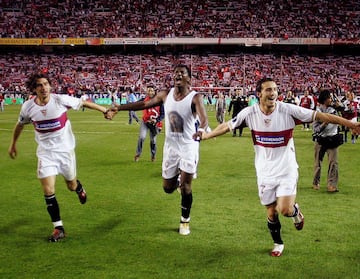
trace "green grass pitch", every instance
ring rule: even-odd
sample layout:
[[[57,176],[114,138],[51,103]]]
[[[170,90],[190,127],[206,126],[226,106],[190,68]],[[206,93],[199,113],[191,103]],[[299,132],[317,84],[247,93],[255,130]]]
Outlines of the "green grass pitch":
[[[327,158],[324,162],[320,192],[312,190],[313,145],[310,132],[302,131],[300,125],[296,129],[294,135],[300,175],[298,187],[298,201],[305,216],[305,225],[303,231],[296,231],[289,218],[281,218],[285,248],[282,258],[272,258],[268,254],[273,245],[267,229],[265,211],[258,201],[254,165],[254,153],[248,128],[244,130],[244,136],[233,138],[230,134],[201,143],[198,177],[193,183],[194,202],[192,211],[191,235],[181,237],[177,232],[180,215],[180,195],[176,192],[169,196],[162,191],[161,166],[164,131],[158,137],[158,154],[155,162],[150,162],[149,139],[145,141],[143,153],[139,162],[133,162],[139,129],[137,124],[127,125],[127,112],[120,112],[113,121],[106,121],[98,111],[70,111],[69,115],[77,141],[77,154],[78,176],[88,192],[88,203],[80,205],[76,195],[67,190],[61,176],[57,180],[57,195],[67,235],[63,242],[47,243],[46,238],[52,230],[39,182],[36,177],[36,163],[33,127],[28,125],[18,141],[18,158],[12,161],[7,154],[13,127],[16,121],[20,106],[8,105],[0,116],[0,278],[192,278],[358,278],[360,271],[359,181],[360,141],[356,144],[347,143],[340,147],[339,158],[340,179],[339,186],[340,192],[335,194],[326,193]],[[215,111],[208,111],[211,127],[216,127]]]

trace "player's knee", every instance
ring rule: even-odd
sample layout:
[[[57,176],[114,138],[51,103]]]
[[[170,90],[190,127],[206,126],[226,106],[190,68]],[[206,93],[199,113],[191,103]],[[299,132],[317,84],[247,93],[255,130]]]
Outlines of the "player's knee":
[[[294,208],[290,207],[292,208],[288,207],[285,207],[280,209],[280,213],[284,216],[289,217],[293,216],[294,210]]]
[[[186,195],[188,195],[192,193],[191,183],[186,183],[186,182],[182,184],[181,189],[182,187],[182,192]]]
[[[176,188],[177,187],[174,187],[170,185],[163,185],[163,188],[164,192],[170,194],[174,192]]]

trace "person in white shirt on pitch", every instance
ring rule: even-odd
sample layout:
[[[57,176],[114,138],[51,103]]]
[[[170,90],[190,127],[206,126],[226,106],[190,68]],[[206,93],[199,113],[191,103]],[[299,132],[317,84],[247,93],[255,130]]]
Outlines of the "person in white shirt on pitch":
[[[141,110],[162,105],[164,105],[165,121],[165,141],[163,149],[162,175],[163,179],[163,188],[165,192],[169,194],[173,193],[176,189],[180,189],[181,195],[181,212],[179,230],[180,235],[190,235],[190,213],[193,201],[192,188],[192,180],[196,175],[199,158],[199,142],[192,138],[193,134],[197,131],[208,129],[208,119],[204,105],[202,94],[200,94],[196,91],[191,89],[191,71],[189,67],[183,64],[175,65],[173,74],[174,88],[161,90],[151,99],[123,105],[117,105],[112,110],[116,112],[121,111]]]
[[[54,227],[54,231],[48,239],[51,243],[59,241],[65,237],[65,233],[58,203],[55,194],[55,187],[56,177],[59,173],[64,177],[66,185],[70,191],[76,191],[81,204],[85,203],[87,199],[85,190],[76,175],[75,138],[72,130],[70,121],[67,116],[67,112],[70,108],[77,110],[83,107],[97,110],[103,113],[106,118],[111,119],[112,113],[104,107],[78,98],[66,95],[61,95],[52,93],[51,82],[48,76],[43,73],[34,73],[28,80],[26,84],[29,90],[37,96],[24,102],[21,108],[18,121],[14,129],[11,143],[8,152],[12,159],[17,158],[17,150],[16,143],[26,124],[33,124],[35,131],[35,139],[38,145],[36,154],[38,159],[37,175],[42,186],[47,207],[47,209]]]
[[[202,131],[195,133],[193,137],[205,140],[222,135],[244,124],[251,130],[255,153],[255,165],[257,177],[258,192],[261,204],[265,206],[267,211],[267,215],[268,227],[274,243],[274,247],[270,254],[275,257],[281,256],[284,248],[284,244],[280,234],[281,226],[278,214],[280,214],[286,217],[291,217],[297,230],[302,230],[304,223],[304,217],[296,201],[298,174],[298,164],[296,160],[293,132],[295,125],[305,122],[312,122],[315,120],[347,126],[358,134],[360,131],[359,123],[354,123],[335,115],[319,112],[301,107],[277,101],[278,93],[278,88],[274,80],[270,78],[264,78],[258,81],[256,89],[260,102],[244,109],[234,118],[218,126],[210,132]]]

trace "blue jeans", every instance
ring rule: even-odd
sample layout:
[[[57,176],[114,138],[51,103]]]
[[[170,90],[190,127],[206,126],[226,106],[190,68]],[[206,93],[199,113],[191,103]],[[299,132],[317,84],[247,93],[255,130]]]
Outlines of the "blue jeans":
[[[139,123],[139,119],[136,114],[135,111],[129,111],[129,124],[132,124],[132,119],[135,119],[137,123],[138,121]]]
[[[150,139],[150,146],[151,156],[155,158],[157,146],[156,145],[156,137],[158,133],[158,129],[155,125],[141,121],[140,126],[139,135],[136,152],[136,155],[140,156],[142,152],[143,144],[144,141],[146,137],[148,131],[149,131]]]

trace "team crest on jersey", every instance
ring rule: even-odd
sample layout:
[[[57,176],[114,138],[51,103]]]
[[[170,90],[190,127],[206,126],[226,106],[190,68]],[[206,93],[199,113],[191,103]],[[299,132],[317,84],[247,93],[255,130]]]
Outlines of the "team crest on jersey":
[[[40,111],[44,117],[45,115],[46,117],[47,111],[46,109],[45,109]]]
[[[271,122],[271,119],[264,119],[265,125],[265,126],[269,126]]]

